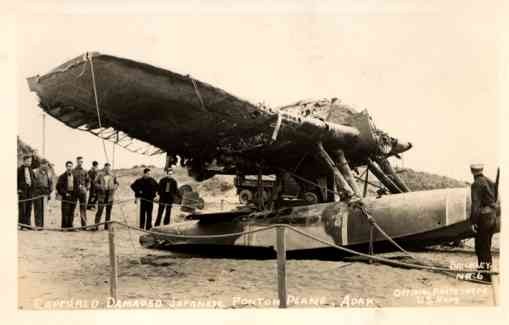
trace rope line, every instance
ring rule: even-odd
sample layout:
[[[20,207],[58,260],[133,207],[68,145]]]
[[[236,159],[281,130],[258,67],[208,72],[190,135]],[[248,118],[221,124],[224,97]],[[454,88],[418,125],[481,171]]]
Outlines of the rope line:
[[[200,102],[202,110],[206,112],[208,112],[204,104],[203,98],[202,98],[198,88],[195,80],[190,75],[189,77],[191,80],[196,94]]]
[[[34,230],[54,231],[59,232],[73,231],[80,230],[97,227],[101,225],[104,225],[108,223],[111,223],[113,221],[110,221],[106,222],[101,222],[85,226],[73,227],[58,228],[54,227],[39,227],[21,223],[18,223],[18,227],[19,226],[23,228],[28,228]]]
[[[123,199],[119,200],[114,200],[109,203],[102,203],[98,202],[93,205],[97,205],[101,206],[106,206],[110,204],[122,204],[127,203],[132,201],[132,199]],[[144,201],[151,202],[155,204],[167,206],[167,205],[178,206],[186,206],[181,204],[175,203],[167,203],[141,198],[134,198],[139,199]],[[40,195],[25,199],[18,199],[18,203],[26,202],[30,201],[34,201],[41,198],[47,197],[47,195]],[[78,204],[79,200],[77,198],[75,201],[59,199],[55,198],[54,200],[56,201],[73,204]],[[198,203],[202,202],[199,200],[191,199],[187,199],[187,201]],[[238,202],[228,201],[222,201],[224,202],[233,204]]]
[[[98,96],[95,77],[93,62],[93,61],[92,57],[87,54],[87,59],[89,60],[91,68],[91,72],[93,88],[95,103],[98,120],[98,124],[100,129],[102,129],[102,124],[99,105]],[[104,138],[101,138],[102,140],[103,149],[105,156],[107,162],[109,162],[109,158],[108,155]]]
[[[429,261],[423,262],[426,260],[423,258],[418,258],[412,254],[407,251],[402,247],[388,235],[378,223],[377,223],[375,218],[369,214],[364,206],[360,206],[357,204],[353,206],[360,209],[364,216],[366,216],[368,221],[373,224],[374,227],[381,233],[383,237],[387,240],[399,250],[407,256],[413,259],[417,262],[424,264],[428,263],[431,264],[436,264]],[[301,179],[303,181],[315,186],[320,187],[320,185],[312,181],[295,174],[290,171],[284,169],[280,169],[289,173],[294,177]],[[326,188],[326,190],[334,194],[338,194],[337,192]],[[358,204],[358,201],[354,202]],[[368,255],[371,256],[373,255]]]
[[[291,230],[304,236],[322,243],[337,249],[347,252],[351,254],[360,256],[365,257],[369,259],[376,260],[382,263],[391,264],[412,268],[434,271],[456,273],[463,273],[470,272],[492,274],[499,274],[495,271],[467,269],[459,270],[440,267],[408,263],[395,261],[385,258],[374,255],[371,255],[356,251],[336,244],[295,228],[291,226],[287,225],[282,225]]]
[[[63,228],[68,231],[77,230],[87,228],[94,227],[108,223],[111,224],[115,223],[115,224],[141,232],[162,237],[170,238],[189,239],[209,239],[233,237],[237,237],[268,230],[279,227],[284,227],[293,231],[301,235],[309,238],[331,247],[345,252],[350,254],[359,256],[378,261],[385,264],[432,271],[455,273],[465,273],[470,272],[477,273],[492,274],[496,275],[500,273],[497,271],[470,269],[466,269],[460,270],[441,267],[401,262],[378,256],[364,253],[339,245],[327,240],[325,240],[289,225],[285,224],[276,224],[256,229],[239,232],[215,235],[186,235],[170,234],[153,230],[150,231],[133,226],[118,221],[112,220],[113,221],[103,222],[83,227]],[[24,227],[36,228],[44,230],[53,230],[62,231],[62,228],[56,228],[34,227],[19,223],[17,224]]]

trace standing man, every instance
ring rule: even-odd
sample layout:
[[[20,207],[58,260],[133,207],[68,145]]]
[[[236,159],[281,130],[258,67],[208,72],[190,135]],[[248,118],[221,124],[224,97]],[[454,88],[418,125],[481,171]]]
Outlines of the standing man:
[[[131,188],[135,194],[135,196],[138,200],[140,205],[140,228],[148,230],[152,228],[152,221],[153,201],[158,189],[158,184],[155,179],[151,177],[151,172],[149,168],[145,168],[143,172],[144,175],[136,180],[131,184]]]
[[[87,194],[90,184],[90,180],[87,171],[83,167],[83,158],[80,156],[76,158],[77,165],[72,171],[74,179],[77,184],[78,189],[77,198],[79,202],[79,206],[81,225],[84,228],[87,224],[86,208],[87,202]]]
[[[90,183],[89,199],[88,200],[87,209],[90,210],[94,209],[97,202],[98,197],[97,196],[95,182],[98,171],[98,162],[93,160],[91,169],[88,172]]]
[[[57,181],[56,189],[62,200],[61,204],[62,220],[62,228],[64,229],[73,227],[74,211],[76,206],[76,202],[78,198],[78,192],[79,188],[74,176],[72,166],[73,168],[73,163],[71,161],[67,161],[65,165],[66,169],[64,173],[60,175]]]
[[[23,164],[19,167],[17,171],[18,203],[19,212],[18,219],[18,223],[26,225],[31,225],[31,220],[32,200],[33,194],[32,194],[34,179],[34,173],[31,167],[32,165],[32,155],[24,155],[23,160]],[[30,230],[30,227],[20,226],[20,230]]]
[[[476,233],[475,240],[475,248],[478,260],[478,270],[490,270],[492,264],[491,247],[492,237],[496,227],[496,212],[497,204],[495,196],[495,187],[492,181],[483,175],[483,164],[474,164],[470,166],[474,178],[474,182],[471,186],[471,218],[472,230]],[[483,274],[483,281],[491,282],[491,276],[488,274]]]
[[[165,214],[163,224],[167,226],[170,222],[172,204],[175,196],[177,192],[177,184],[176,180],[172,177],[173,171],[171,168],[166,168],[166,176],[161,179],[158,187],[159,201],[158,214],[155,223],[154,227],[160,226],[163,212],[165,211]]]
[[[34,201],[35,223],[36,227],[44,227],[44,214],[47,203],[53,190],[53,182],[51,177],[48,172],[49,167],[47,161],[42,161],[39,168],[34,171],[34,177],[33,196],[35,197]]]
[[[95,179],[95,185],[97,193],[98,201],[98,205],[97,212],[95,216],[95,224],[101,222],[102,214],[105,207],[106,209],[105,222],[111,221],[111,212],[114,199],[114,194],[117,189],[119,184],[115,175],[111,171],[111,163],[105,163],[103,171],[98,173]],[[107,222],[104,227],[105,231],[109,228]],[[98,230],[98,226],[92,229],[94,230]]]

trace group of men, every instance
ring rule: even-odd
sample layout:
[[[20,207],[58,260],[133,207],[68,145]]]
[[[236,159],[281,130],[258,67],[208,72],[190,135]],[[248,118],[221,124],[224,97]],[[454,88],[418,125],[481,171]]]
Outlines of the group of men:
[[[176,180],[171,175],[174,171],[170,168],[166,168],[165,171],[166,175],[158,182],[151,176],[151,171],[149,168],[145,168],[143,172],[143,176],[135,180],[130,186],[134,193],[137,201],[139,204],[139,220],[140,228],[148,230],[152,228],[152,219],[153,203],[156,195],[159,195],[159,206],[156,220],[154,224],[155,227],[160,226],[164,212],[164,217],[163,224],[167,226],[170,222],[172,205],[175,199],[179,194]]]
[[[83,157],[79,156],[76,160],[76,167],[71,160],[65,163],[65,172],[59,176],[55,186],[57,194],[61,201],[61,228],[66,229],[73,228],[75,208],[79,203],[79,216],[81,223],[81,229],[98,230],[98,226],[85,228],[87,224],[87,210],[97,209],[95,216],[94,224],[101,223],[102,215],[105,210],[105,220],[104,229],[108,229],[108,223],[111,219],[111,215],[115,193],[119,185],[117,178],[112,171],[110,162],[105,163],[103,169],[99,170],[97,161],[93,161],[91,169],[87,171],[83,166]],[[18,187],[19,215],[18,221],[20,230],[40,229],[44,227],[44,206],[51,197],[53,190],[53,182],[49,172],[49,166],[47,162],[34,159],[32,155],[25,155],[17,173]],[[165,169],[166,174],[158,183],[151,175],[150,169],[145,168],[141,177],[130,185],[139,204],[139,214],[140,228],[148,230],[152,228],[152,213],[155,196],[159,195],[159,206],[156,220],[154,226],[160,226],[161,220],[165,226],[170,223],[172,203],[178,194],[177,183],[171,175],[174,171],[170,168]],[[35,211],[35,228],[31,227],[31,215],[32,205]]]
[[[111,164],[107,162],[102,170],[98,170],[98,163],[94,161],[91,169],[87,171],[83,166],[83,157],[77,157],[75,168],[70,160],[65,163],[65,172],[58,177],[56,188],[57,193],[61,198],[62,228],[73,228],[74,212],[77,204],[79,203],[79,214],[82,228],[87,226],[87,209],[92,210],[97,204],[97,210],[95,216],[95,224],[100,223],[102,218],[103,211],[106,210],[105,217],[106,222],[111,221],[111,213],[114,200],[114,195],[119,185],[117,178],[111,170]],[[87,228],[92,231],[98,230],[98,226]],[[106,223],[103,228],[108,230],[108,223]]]
[[[57,194],[61,201],[61,225],[63,229],[73,227],[74,213],[77,204],[79,203],[79,213],[82,227],[87,227],[87,210],[95,209],[97,204],[97,211],[95,217],[95,224],[100,223],[104,209],[106,212],[105,221],[111,220],[111,212],[115,192],[119,184],[112,172],[110,163],[105,163],[102,170],[98,170],[98,162],[94,161],[91,169],[87,171],[83,166],[83,157],[76,157],[76,167],[70,160],[65,163],[65,172],[59,176],[55,187]],[[18,169],[18,176],[19,222],[21,230],[41,229],[44,225],[44,205],[51,197],[53,190],[53,181],[48,172],[48,163],[35,161],[32,155],[24,155],[23,164]],[[31,214],[33,204],[35,212],[35,228],[31,228]],[[98,227],[91,227],[90,230],[98,230]],[[108,228],[107,222],[104,229]]]

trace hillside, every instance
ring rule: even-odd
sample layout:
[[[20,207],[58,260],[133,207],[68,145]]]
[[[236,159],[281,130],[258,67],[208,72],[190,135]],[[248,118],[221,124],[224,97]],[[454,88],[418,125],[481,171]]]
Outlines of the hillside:
[[[17,140],[17,166],[19,167],[23,162],[23,156],[27,154],[31,154],[35,156],[37,161],[38,160],[42,162],[47,162],[50,167],[50,171],[54,176],[54,171],[53,167],[54,165],[45,158],[44,157],[40,157],[31,146],[22,141],[18,135]]]
[[[433,174],[431,173],[415,171],[409,168],[403,169],[397,169],[396,171],[412,191],[429,190],[435,189],[450,188],[464,187],[469,186],[469,184],[449,177]]]

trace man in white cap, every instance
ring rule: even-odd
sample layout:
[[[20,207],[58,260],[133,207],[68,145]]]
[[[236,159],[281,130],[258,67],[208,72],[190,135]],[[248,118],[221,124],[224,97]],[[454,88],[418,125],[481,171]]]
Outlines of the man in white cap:
[[[494,183],[483,174],[484,165],[480,164],[472,164],[470,168],[474,178],[474,182],[471,186],[471,218],[472,230],[476,233],[475,242],[475,248],[478,261],[478,270],[490,270],[492,264],[491,247],[492,237],[496,227],[496,207],[497,207],[495,191],[496,191]],[[483,280],[490,282],[492,277],[488,274],[483,274]]]

